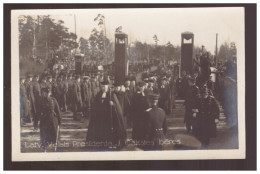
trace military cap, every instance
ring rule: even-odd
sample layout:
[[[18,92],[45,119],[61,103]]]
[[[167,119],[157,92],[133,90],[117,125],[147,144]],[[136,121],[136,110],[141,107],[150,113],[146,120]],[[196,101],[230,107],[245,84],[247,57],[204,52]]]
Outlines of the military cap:
[[[25,80],[25,77],[24,76],[20,76],[20,80]]]
[[[84,80],[85,79],[89,79],[91,77],[87,76],[82,76]]]
[[[125,84],[122,82],[116,82],[112,85],[117,86],[121,86]]]
[[[161,81],[166,80],[168,79],[165,77],[163,77],[162,76]]]
[[[145,82],[141,81],[142,82],[138,82],[138,86],[141,87],[145,86],[147,84]]]
[[[44,92],[48,93],[52,90],[48,87],[46,87],[42,89],[42,92]]]
[[[100,83],[102,85],[108,85],[110,83],[106,80]]]
[[[35,78],[40,76],[37,74],[33,76],[35,77]]]
[[[49,75],[48,74],[47,79],[51,79],[53,77]]]
[[[158,100],[160,96],[158,93],[150,93],[149,96],[150,99],[154,100]]]

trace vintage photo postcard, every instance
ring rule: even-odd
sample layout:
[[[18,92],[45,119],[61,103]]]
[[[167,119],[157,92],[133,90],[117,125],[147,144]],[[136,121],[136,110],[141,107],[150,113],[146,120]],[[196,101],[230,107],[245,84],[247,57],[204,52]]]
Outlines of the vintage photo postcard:
[[[246,140],[245,133],[245,23],[243,7],[211,7],[209,8],[131,8],[87,9],[43,9],[11,10],[11,76],[12,112],[11,123],[12,161],[82,161],[137,160],[238,159],[245,159]]]

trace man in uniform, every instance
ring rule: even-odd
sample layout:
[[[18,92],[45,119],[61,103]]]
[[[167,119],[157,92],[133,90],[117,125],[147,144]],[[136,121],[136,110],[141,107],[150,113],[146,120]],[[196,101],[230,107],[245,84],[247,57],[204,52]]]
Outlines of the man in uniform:
[[[203,148],[207,148],[210,142],[210,138],[215,137],[217,132],[216,123],[218,123],[219,119],[219,107],[215,98],[214,97],[209,95],[209,92],[206,84],[201,89],[201,97],[196,104],[197,112],[193,112],[193,117],[195,117],[197,125],[194,128],[194,135],[201,141],[202,145]]]
[[[21,121],[21,125],[25,123],[23,122],[29,122],[30,118],[30,101],[29,101],[26,89],[25,82],[25,77],[21,76],[20,91],[20,106],[21,110],[20,108]]]
[[[89,78],[88,76],[84,76],[83,78],[82,87],[82,94],[83,110],[83,114],[84,116],[88,116],[89,114],[89,109],[91,106],[91,90],[89,84]]]
[[[35,106],[36,112],[34,116],[34,125],[35,129],[38,129],[38,123],[40,114],[39,110],[40,112],[41,104],[41,89],[40,85],[38,81],[39,81],[39,75],[35,75],[33,82],[33,91],[35,102]]]
[[[72,94],[72,106],[73,116],[74,120],[79,120],[78,115],[81,115],[82,117],[82,104],[83,104],[82,102],[81,89],[80,76],[77,75],[75,79],[76,79],[76,80],[73,85]]]
[[[48,77],[42,77],[40,85],[41,91],[42,89],[47,87],[47,80],[46,82],[47,78]]]
[[[42,89],[42,99],[41,106],[40,125],[40,131],[41,145],[44,151],[46,152],[47,148],[47,146],[51,144],[55,144],[57,141],[57,133],[59,130],[58,126],[60,125],[61,121],[60,111],[59,106],[56,99],[52,97],[51,96],[51,91],[48,87]]]
[[[186,128],[187,132],[190,132],[194,126],[193,121],[193,115],[192,117],[193,111],[196,107],[196,103],[199,99],[199,89],[195,84],[195,79],[191,78],[189,78],[188,81],[189,87],[187,91],[186,92],[185,103],[184,101],[185,108],[185,112],[184,123],[186,124]]]
[[[149,101],[151,108],[147,109],[146,112],[146,119],[144,127],[146,128],[145,133],[145,139],[149,141],[147,142],[153,142],[152,144],[151,150],[161,150],[162,148],[162,146],[160,144],[160,140],[164,140],[167,130],[167,124],[166,117],[165,113],[163,109],[159,108],[157,104],[158,104],[159,94],[153,93],[152,92],[149,96]]]
[[[68,85],[67,76],[65,73],[64,79],[61,81],[60,86],[61,84],[60,88],[61,86],[61,92],[62,92],[60,97],[61,99],[61,109],[62,107],[64,111],[67,112],[67,99],[68,87],[69,89]]]
[[[52,93],[52,76],[49,75],[47,78],[47,83],[46,83],[48,88],[51,90]]]
[[[168,94],[170,94],[169,90],[169,86],[167,86],[166,81],[166,77],[163,77],[161,81],[161,85],[159,87],[160,98],[159,99],[158,106],[163,109],[166,112],[167,116],[170,112],[168,107],[168,103],[170,99],[170,95]]]
[[[67,83],[68,81],[68,89],[67,96],[66,96],[68,100],[68,106],[71,111],[72,109],[72,103],[73,105],[72,101],[72,98],[73,94],[72,96],[73,88],[74,81],[72,75],[73,74],[70,74]]]
[[[27,95],[30,102],[30,107],[31,113],[30,111],[31,117],[32,120],[33,118],[33,121],[36,120],[36,112],[35,99],[33,91],[33,83],[32,78],[33,80],[33,76],[32,74],[28,74],[28,80],[26,86]],[[35,130],[37,128],[35,124],[34,125]]]

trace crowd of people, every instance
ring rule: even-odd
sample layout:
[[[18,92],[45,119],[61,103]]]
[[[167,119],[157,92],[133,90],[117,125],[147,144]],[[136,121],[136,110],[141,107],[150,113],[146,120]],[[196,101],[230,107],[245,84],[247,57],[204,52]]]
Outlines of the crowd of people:
[[[212,82],[209,77],[205,80],[203,75],[199,72],[189,75],[183,71],[180,78],[171,67],[164,67],[163,69],[159,68],[153,72],[148,71],[142,74],[142,79],[137,81],[136,76],[127,76],[124,82],[117,82],[110,76],[105,73],[87,74],[81,75],[62,73],[56,71],[51,72],[46,70],[41,74],[36,75],[28,74],[27,77],[21,77],[20,87],[21,121],[22,125],[29,122],[33,123],[34,129],[40,128],[41,142],[44,149],[50,144],[57,143],[57,135],[58,127],[61,123],[61,112],[72,112],[74,120],[79,120],[85,117],[90,120],[86,137],[86,146],[92,146],[104,147],[108,145],[119,148],[124,147],[127,139],[127,128],[132,128],[132,140],[136,141],[138,146],[142,144],[141,148],[155,149],[162,148],[159,142],[166,137],[167,131],[167,118],[172,112],[175,107],[175,98],[185,99],[185,121],[187,132],[192,134],[199,139],[204,147],[208,146],[210,138],[216,136],[216,125],[219,115],[219,107],[214,95]]]

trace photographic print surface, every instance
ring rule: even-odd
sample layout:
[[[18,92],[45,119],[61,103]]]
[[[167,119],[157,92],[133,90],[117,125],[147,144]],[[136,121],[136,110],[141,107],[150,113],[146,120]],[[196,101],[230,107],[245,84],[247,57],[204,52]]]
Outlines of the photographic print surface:
[[[230,8],[187,8],[91,9],[15,10],[11,12],[11,35],[12,93],[12,161],[107,160],[156,160],[185,159],[245,159],[245,56],[244,9],[235,7]]]

